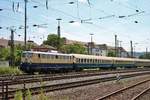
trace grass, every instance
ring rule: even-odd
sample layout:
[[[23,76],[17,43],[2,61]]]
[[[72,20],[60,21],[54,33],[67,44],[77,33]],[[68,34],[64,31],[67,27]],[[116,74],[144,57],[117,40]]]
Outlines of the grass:
[[[0,75],[5,74],[9,74],[18,75],[23,73],[16,67],[12,68],[13,67],[0,67]]]
[[[22,92],[21,91],[17,91],[15,95],[15,96],[14,100],[23,100],[22,97]]]

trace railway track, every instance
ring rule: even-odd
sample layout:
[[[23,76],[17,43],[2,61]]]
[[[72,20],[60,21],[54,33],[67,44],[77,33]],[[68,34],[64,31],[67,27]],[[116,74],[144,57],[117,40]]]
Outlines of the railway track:
[[[145,69],[139,68],[134,68],[136,69],[132,68],[134,69],[121,69],[109,71],[103,70],[105,71],[90,71],[76,72],[63,73],[55,74],[45,74],[31,75],[27,74],[15,75],[0,75],[0,80],[5,80],[3,81],[7,80],[20,79],[35,78],[36,78],[39,77],[37,78],[42,77],[40,78],[45,77],[51,77],[58,76],[71,75],[86,74],[96,74],[94,73],[98,74],[96,73],[106,74],[117,73],[130,72],[141,71],[145,71],[150,70],[150,68],[143,68]]]
[[[102,75],[110,74],[123,73],[138,72],[150,70],[150,69],[142,69],[134,70],[136,69],[132,70],[134,69],[130,70],[123,70],[117,71],[103,72],[99,72],[93,73],[95,72],[91,73],[92,72],[88,73],[84,73],[80,74],[82,73],[72,74],[65,74],[49,75],[46,74],[42,75],[32,75],[27,77],[19,78],[15,78],[15,77],[11,79],[1,80],[0,82],[0,86],[4,85],[2,84],[13,85],[19,84],[30,83],[40,82],[43,81],[41,82],[49,81],[58,80],[67,79],[78,78],[83,77],[81,78],[86,77],[88,77]]]
[[[150,91],[150,87],[147,88],[132,98],[131,100],[138,100],[138,99],[149,91]]]
[[[131,98],[129,97],[131,96],[129,96],[122,94],[126,92],[124,91],[127,91],[132,94],[132,93],[127,90],[129,90],[139,86],[150,82],[150,79],[149,79],[142,81],[127,87],[117,90],[108,94],[94,100],[120,100],[118,99],[123,100],[137,100],[140,96],[145,95],[143,94],[150,90],[150,87],[149,87],[142,91],[138,93],[137,91],[137,95],[136,95]],[[124,97],[128,97],[129,98],[124,98]]]
[[[114,76],[112,77],[107,77],[94,79],[81,81],[72,82],[57,84],[50,85],[44,86],[33,87],[29,89],[31,90],[33,95],[38,94],[40,93],[41,87],[44,91],[45,92],[49,92],[59,90],[70,88],[82,86],[93,84],[100,83],[100,82],[104,82],[116,80],[116,77]],[[20,89],[12,90],[5,92],[1,93],[3,92],[0,92],[0,95],[4,97],[4,94],[7,95],[7,97],[6,95],[7,99],[14,98],[14,93],[16,93],[16,91],[27,91],[27,90],[25,87],[24,89]],[[123,75],[120,77],[124,78],[128,78],[137,76],[147,74],[149,73],[137,73],[131,74],[131,73],[127,75]]]

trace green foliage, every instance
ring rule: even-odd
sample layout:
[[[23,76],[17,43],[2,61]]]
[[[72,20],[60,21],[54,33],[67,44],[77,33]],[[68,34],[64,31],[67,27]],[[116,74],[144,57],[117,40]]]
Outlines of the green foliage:
[[[15,94],[15,96],[14,100],[23,100],[22,97],[22,92],[21,91],[17,91]]]
[[[47,96],[45,94],[43,89],[41,87],[39,98],[39,100],[48,100]]]
[[[65,45],[61,48],[63,52],[68,53],[72,53],[85,54],[85,48],[82,44],[78,44],[77,43],[73,44]]]
[[[111,51],[109,51],[107,55],[109,57],[115,57],[115,52]]]
[[[10,56],[10,52],[9,48],[0,48],[0,60],[9,60]]]
[[[15,65],[18,66],[20,65],[21,61],[21,55],[23,51],[21,50],[15,50],[15,55],[14,53],[15,57]]]
[[[15,75],[22,74],[22,73],[18,68],[6,67],[0,67],[0,74],[11,74]]]
[[[54,34],[50,34],[49,36],[48,34],[47,40],[42,43],[48,45],[55,47],[56,49],[58,46],[58,35]],[[60,47],[64,45],[64,42],[65,38],[60,38],[60,46],[59,44]]]
[[[30,90],[28,88],[26,96],[26,100],[32,100],[32,95]]]
[[[150,59],[150,53],[146,53],[148,54],[144,54],[138,57],[141,59]]]
[[[14,54],[15,58],[15,64],[16,66],[20,65],[21,59],[21,55],[23,50],[23,46],[22,46],[19,44],[15,46]],[[10,59],[10,48],[0,48],[0,60],[5,61],[3,60],[9,61]]]

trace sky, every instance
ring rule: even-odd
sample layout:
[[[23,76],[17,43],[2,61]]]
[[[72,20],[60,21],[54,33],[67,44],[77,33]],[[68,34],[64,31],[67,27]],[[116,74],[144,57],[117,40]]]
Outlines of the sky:
[[[52,34],[57,34],[57,26],[58,24],[56,19],[61,18],[60,24],[61,30],[61,37],[66,37],[67,39],[80,41],[85,42],[90,42],[91,34],[92,32],[93,41],[97,44],[106,44],[110,46],[115,46],[115,35],[117,35],[117,38],[121,46],[125,48],[128,51],[130,51],[130,41],[133,40],[133,46],[135,51],[145,51],[147,47],[150,51],[150,27],[149,29],[150,23],[150,0],[32,0],[28,0],[27,5],[27,39],[32,40],[39,44],[43,41],[47,39],[47,35]],[[3,27],[0,30],[0,38],[10,39],[10,28],[15,29],[15,40],[24,40],[24,0],[0,0],[0,9],[4,9],[0,11],[0,27]],[[32,27],[36,24],[39,27]],[[71,20],[75,23],[70,23]],[[23,29],[19,29],[20,26]],[[46,1],[48,2],[46,6]]]

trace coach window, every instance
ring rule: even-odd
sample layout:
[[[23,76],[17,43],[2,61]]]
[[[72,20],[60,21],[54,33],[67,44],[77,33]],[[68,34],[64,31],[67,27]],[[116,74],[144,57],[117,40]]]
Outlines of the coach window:
[[[93,62],[94,64],[95,60],[94,58],[92,62]]]
[[[92,61],[92,59],[89,59],[89,63],[93,62]]]
[[[83,63],[85,63],[85,59],[83,59]]]
[[[68,58],[69,61],[71,59],[69,55]]]
[[[101,60],[98,60],[99,63],[101,63]]]
[[[66,59],[69,60],[71,58],[68,56],[66,56]]]
[[[81,63],[83,63],[83,59],[81,59]]]
[[[82,59],[80,59],[80,63],[82,63]]]
[[[87,59],[87,63],[89,63],[89,59]]]
[[[78,59],[78,63],[80,63],[80,59]]]
[[[70,62],[73,58],[72,55],[71,57],[70,55]]]
[[[76,59],[79,64],[79,59],[78,58]]]
[[[98,63],[98,60],[96,58],[95,63]]]

